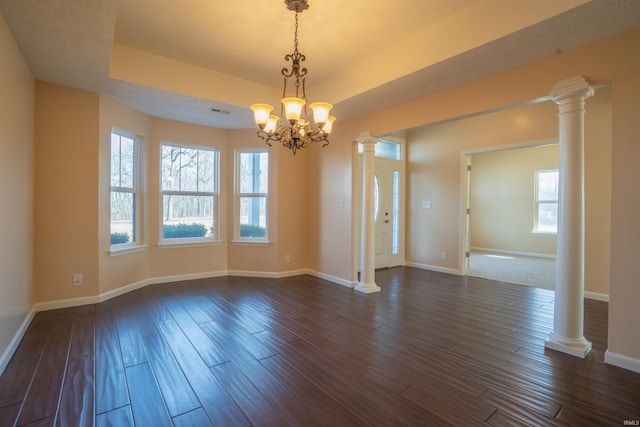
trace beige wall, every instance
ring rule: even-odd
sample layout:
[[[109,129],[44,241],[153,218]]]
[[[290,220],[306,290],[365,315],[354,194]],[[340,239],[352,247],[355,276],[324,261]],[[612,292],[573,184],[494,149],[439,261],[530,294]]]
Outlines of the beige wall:
[[[532,234],[534,223],[535,199],[535,177],[538,170],[558,169],[558,144],[540,146],[478,153],[471,156],[472,169],[470,177],[470,247],[474,248],[553,256],[556,252],[556,236],[549,234]]]
[[[427,127],[408,133],[407,138],[408,161],[407,166],[408,195],[406,261],[457,271],[460,269],[462,212],[463,188],[461,184],[463,153],[541,141],[550,141],[557,138],[557,108],[552,102],[544,102]],[[422,209],[422,201],[431,200],[432,209]],[[447,252],[447,260],[441,260],[440,252]]]
[[[414,141],[425,131],[416,128],[545,97],[557,81],[580,74],[593,84],[611,82],[612,131],[600,129],[604,136],[612,135],[610,167],[606,144],[586,156],[587,188],[597,188],[588,180],[606,183],[611,175],[611,249],[609,351],[640,361],[640,340],[635,325],[640,324],[640,292],[635,265],[638,255],[640,198],[629,194],[629,183],[640,182],[638,127],[640,112],[640,56],[632,54],[640,41],[640,30],[635,31],[500,73],[351,120],[338,121],[329,148],[311,147],[301,163],[288,162],[281,147],[273,157],[278,185],[273,196],[291,209],[283,218],[293,225],[284,233],[282,220],[272,228],[278,239],[269,248],[228,246],[228,269],[270,271],[282,269],[282,255],[291,251],[293,265],[295,251],[306,252],[306,265],[317,272],[348,281],[354,280],[352,267],[353,199],[352,185],[353,141],[364,130],[380,135],[414,129],[409,135],[408,168],[415,166],[413,175],[407,169],[407,236],[423,232],[420,220],[411,229],[412,214],[425,194],[411,190],[423,188],[444,194],[443,199],[429,196],[433,203],[432,213],[441,208],[446,215],[459,216],[459,203],[454,209],[448,198],[460,191],[459,174],[434,186],[429,176],[448,176],[443,166],[453,155],[459,172],[460,156],[434,149],[428,151]],[[168,249],[165,256],[150,246],[148,271],[135,265],[135,256],[126,261],[104,260],[104,205],[99,201],[104,169],[102,130],[110,125],[100,110],[105,104],[98,95],[38,82],[35,89],[34,136],[35,145],[34,200],[34,268],[35,294],[31,302],[60,300],[94,295],[148,275],[172,275],[194,270],[213,271],[219,261],[208,256],[219,249]],[[25,167],[1,169],[13,183],[23,177],[25,195],[29,190],[29,136],[30,77],[4,25],[0,30],[0,47],[16,76],[0,83],[9,95],[2,102],[2,108],[24,113],[0,130],[0,138],[12,131],[25,146],[12,146],[16,164]],[[29,273],[29,242],[18,238],[23,253],[11,259],[23,270],[7,273],[2,262],[0,293],[8,294],[12,308],[18,307],[12,325],[22,316],[20,306],[30,298]],[[149,169],[154,160],[153,144],[181,129],[203,136],[219,136],[219,129],[204,133],[194,127],[151,121],[149,155]],[[425,263],[442,250],[458,252],[457,239],[435,230],[434,249],[423,251]],[[234,147],[259,144],[253,131],[227,131],[228,153]],[[295,194],[281,195],[287,188],[283,181],[294,180],[305,171],[308,175],[306,207],[304,197]],[[601,204],[601,210],[586,207],[591,216],[607,222],[609,212],[607,199],[598,200],[604,189],[586,196],[586,201]],[[16,229],[26,228],[24,218],[30,215],[29,202],[13,192],[5,196],[23,206],[15,213]],[[548,129],[558,124],[556,118],[541,122],[534,135],[557,133]],[[594,234],[605,240],[609,229],[604,225],[598,233],[588,232],[586,245],[594,247]],[[85,285],[75,288],[71,286],[72,273],[83,273]],[[2,322],[0,344],[16,327]],[[407,260],[415,259],[416,242],[407,241]],[[148,234],[151,246],[158,227],[150,220]],[[3,281],[19,278],[20,289],[7,288]],[[149,192],[148,214],[158,202]],[[162,259],[170,263],[188,260],[186,266],[162,265]],[[306,245],[297,241],[308,225]],[[456,260],[450,257],[445,267],[457,269]],[[526,128],[522,134],[523,141],[533,140]],[[270,221],[280,216],[270,205]],[[119,273],[105,271],[119,262]],[[149,191],[155,172],[149,170]],[[137,122],[145,133],[144,116]],[[226,161],[229,176],[232,155]],[[604,257],[609,248],[604,247],[599,256]],[[308,222],[294,220],[306,215]],[[11,254],[18,254],[12,242]],[[233,196],[228,187],[225,197]],[[588,158],[601,160],[590,164]],[[424,169],[425,162],[434,168]]]
[[[96,295],[98,291],[98,146],[99,96],[93,93],[37,82],[35,89],[35,219],[34,223],[35,243],[35,302],[69,299]],[[76,273],[83,274],[84,284],[75,288],[72,284],[72,276]]]
[[[293,155],[291,151],[275,144],[271,147],[266,146],[265,142],[258,138],[255,130],[228,131],[229,153],[227,159],[229,175],[226,181],[226,190],[229,195],[229,201],[227,205],[227,243],[229,247],[229,258],[228,267],[231,272],[280,273],[292,272],[308,267],[308,247],[314,243],[309,241],[309,231],[308,206],[309,202],[308,183],[310,174],[308,170],[308,151],[302,150]],[[268,220],[269,246],[257,246],[240,243],[233,243],[234,192],[234,172],[235,152],[242,149],[256,149],[267,150],[269,154],[269,185]],[[286,255],[290,255],[290,263],[286,262]]]
[[[2,205],[0,214],[0,356],[5,352],[15,334],[31,310],[33,299],[33,122],[33,103],[34,85],[33,78],[1,15],[0,16],[0,56],[2,64],[0,68],[0,155],[0,197]],[[0,357],[0,373],[4,367]]]
[[[349,280],[353,277],[344,263],[351,259],[352,248],[335,243],[346,242],[352,231],[343,227],[331,204],[321,203],[335,196],[336,189],[344,189],[345,169],[350,175],[350,144],[362,132],[368,130],[377,135],[384,135],[490,111],[501,109],[547,96],[551,89],[558,81],[581,74],[592,84],[612,83],[611,107],[613,118],[611,125],[611,155],[604,146],[592,151],[590,161],[586,155],[586,185],[594,189],[592,168],[605,184],[608,179],[607,168],[611,168],[612,198],[610,214],[606,196],[600,210],[589,209],[593,218],[599,218],[606,222],[609,215],[611,219],[610,329],[609,338],[610,350],[640,361],[640,340],[634,325],[640,324],[640,292],[635,265],[639,254],[637,243],[640,239],[640,226],[636,219],[640,206],[640,198],[629,196],[629,183],[640,182],[640,169],[635,164],[639,158],[638,127],[640,112],[640,79],[640,56],[633,54],[640,42],[640,29],[624,34],[484,78],[367,115],[337,122],[331,146],[320,155],[312,157],[310,171],[321,181],[310,184],[311,192],[317,194],[316,204],[312,201],[312,232],[317,234],[318,247],[313,249],[310,265],[321,271],[330,271],[337,276]],[[411,234],[431,231],[408,227],[417,204],[423,196],[412,193],[411,189],[418,179],[424,182],[423,188],[429,189],[427,171],[412,174],[407,170],[408,183],[407,200],[407,260],[412,260],[410,238]],[[409,166],[423,162],[439,163],[448,156],[436,150],[422,150],[408,153]],[[459,154],[454,175],[429,191],[459,193]],[[424,262],[430,262],[451,239],[432,229],[437,249],[424,251]],[[539,123],[548,139],[557,136],[557,113],[549,108],[549,121]],[[600,236],[603,251],[607,251],[606,244],[607,226],[586,236],[586,248],[595,246],[594,236]],[[459,208],[445,208],[445,215],[459,216]],[[585,203],[598,203],[594,194],[585,193]],[[430,173],[447,175],[448,171],[434,167]],[[452,242],[448,251],[458,252],[458,243]],[[447,267],[458,269],[455,258]],[[601,162],[588,163],[601,154]],[[523,137],[526,142],[534,137]],[[425,223],[417,220],[416,225]]]
[[[99,151],[98,190],[98,219],[99,293],[103,293],[150,278],[150,267],[149,250],[118,256],[110,256],[110,154],[111,132],[114,127],[137,135],[140,139],[141,176],[142,180],[141,184],[143,189],[141,210],[140,215],[144,218],[150,214],[149,195],[149,183],[146,173],[149,169],[148,149],[151,144],[151,118],[145,114],[120,104],[104,96],[100,96]],[[149,221],[142,221],[142,243],[151,245]]]
[[[149,226],[149,254],[151,262],[151,277],[159,277],[225,271],[227,264],[227,253],[226,246],[222,244],[201,246],[176,246],[159,248],[155,245],[159,242],[160,234],[160,217],[161,203],[159,195],[159,183],[160,145],[164,142],[171,142],[183,144],[216,148],[220,149],[220,179],[224,180],[229,175],[229,170],[224,160],[229,154],[226,142],[226,131],[219,129],[167,120],[152,118],[151,140],[148,148],[149,152],[148,163],[149,212],[147,219]],[[228,195],[221,191],[220,198],[220,224],[224,226],[226,218],[224,207],[228,199]]]
[[[234,198],[234,168],[236,151],[243,149],[266,149],[266,144],[256,136],[255,131],[243,130],[239,131],[228,131],[229,154],[226,159],[227,168],[230,172],[224,184],[229,198],[227,206],[227,215],[229,219],[226,225],[227,239],[225,243],[228,245],[229,256],[228,261],[228,269],[232,271],[275,272],[278,264],[278,214],[277,205],[279,172],[278,172],[279,156],[281,152],[278,147],[269,148],[269,195],[267,209],[268,237],[270,243],[266,246],[262,245],[255,246],[242,243],[233,244],[234,234],[233,220],[235,213]]]
[[[354,140],[363,129],[357,131],[350,126],[337,124],[330,138],[330,145],[324,148],[317,146],[309,148],[310,165],[308,169],[309,177],[309,192],[311,196],[309,207],[310,228],[309,226],[310,258],[309,263],[310,269],[347,282],[356,280],[352,266],[353,261],[352,250],[352,231],[355,206],[352,202],[352,162],[357,160],[357,153],[353,151]]]
[[[36,94],[36,206],[40,208],[36,217],[36,265],[37,301],[48,302],[84,297],[93,297],[150,279],[154,280],[182,276],[219,274],[227,271],[275,274],[307,268],[309,240],[307,154],[301,151],[294,156],[280,147],[270,148],[269,246],[232,245],[234,207],[233,202],[234,162],[235,150],[243,148],[268,148],[252,131],[229,131],[150,117],[105,97],[68,88],[38,82]],[[159,148],[163,141],[218,148],[220,153],[220,243],[211,245],[158,246],[160,230],[159,165]],[[109,182],[110,132],[113,127],[138,135],[141,139],[141,175],[143,179],[142,228],[142,243],[147,247],[142,251],[117,255],[110,254],[109,229]],[[74,273],[83,273],[84,286],[72,287],[70,279]],[[290,255],[291,262],[286,262],[286,255]],[[70,191],[56,191],[59,187]]]
[[[610,48],[612,57],[614,52],[627,53],[626,58],[615,57],[602,59],[614,61],[620,73],[615,77],[612,88],[612,127],[613,133],[612,160],[611,247],[611,268],[608,351],[634,359],[636,371],[640,370],[640,333],[638,327],[640,323],[640,281],[638,273],[638,260],[640,256],[640,224],[637,219],[640,208],[640,199],[636,185],[640,180],[640,169],[637,164],[640,157],[640,82],[640,55],[635,54],[640,41],[640,32],[635,31],[636,38],[619,39],[614,46],[607,46],[603,43],[598,44]]]

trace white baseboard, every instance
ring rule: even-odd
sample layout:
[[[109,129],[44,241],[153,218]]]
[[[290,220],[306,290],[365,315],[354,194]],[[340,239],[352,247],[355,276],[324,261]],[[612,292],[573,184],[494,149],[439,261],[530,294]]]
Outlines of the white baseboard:
[[[404,265],[410,267],[418,268],[420,269],[433,271],[445,273],[456,275],[461,275],[461,271],[457,269],[453,269],[418,263],[407,261],[405,261]]]
[[[607,294],[598,293],[594,292],[589,292],[585,291],[584,293],[584,297],[589,299],[601,301],[605,302],[609,302],[609,295]]]
[[[289,277],[306,274],[310,274],[308,269],[298,269],[296,270],[290,270],[282,272],[264,272],[258,271],[236,270],[229,270],[225,273],[229,276],[244,277],[271,278],[282,278]]]
[[[11,340],[8,345],[0,356],[0,375],[2,375],[10,360],[13,355],[17,349],[23,337],[31,323],[36,312],[32,307],[32,310],[27,314],[16,332]]]
[[[189,274],[155,277],[142,280],[97,295],[38,303],[34,304],[31,310],[15,333],[12,339],[0,356],[0,375],[3,373],[37,312],[100,303],[149,285],[155,284],[225,276],[263,277],[270,278],[280,278],[306,274],[310,274],[336,283],[343,284],[344,280],[305,269],[301,269],[275,273],[271,272],[265,272],[226,270]]]
[[[605,363],[616,366],[639,373],[640,373],[640,359],[630,357],[606,350],[605,352],[604,359]]]
[[[475,247],[471,247],[470,250],[473,251],[489,253],[509,255],[518,256],[522,256],[538,258],[549,259],[556,259],[555,255],[536,253],[517,251],[505,250],[486,248]]]
[[[232,276],[247,277],[270,278],[279,278],[290,277],[299,275],[308,274],[345,286],[352,287],[351,282],[345,280],[337,277],[307,269],[299,269],[280,272],[270,272],[239,270],[225,270],[179,275],[163,276],[145,279],[140,281],[125,285],[113,290],[107,291],[96,296],[92,296],[60,300],[38,303],[35,304],[32,311],[34,313],[48,310],[66,308],[83,305],[100,303],[144,287],[148,285],[217,277]]]
[[[342,278],[313,270],[307,270],[307,274],[309,274],[315,277],[335,283],[346,287],[353,288],[357,285],[357,282],[353,282]]]

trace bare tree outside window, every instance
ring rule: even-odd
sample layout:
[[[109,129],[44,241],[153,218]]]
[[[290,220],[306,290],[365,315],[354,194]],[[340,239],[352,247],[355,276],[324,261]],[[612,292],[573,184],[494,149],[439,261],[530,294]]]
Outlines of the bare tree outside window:
[[[243,151],[238,153],[237,164],[237,192],[239,211],[239,237],[242,239],[267,239],[267,207],[268,185],[268,153],[265,151]]]
[[[137,142],[135,137],[113,130],[111,136],[111,157],[110,180],[111,189],[110,196],[110,217],[111,245],[130,244],[137,242],[136,228],[136,198],[138,190],[137,179]]]
[[[217,201],[218,153],[216,149],[202,148],[195,148],[181,145],[163,144],[161,148],[161,178],[162,210],[162,239],[199,238],[215,239],[218,235],[216,221]]]

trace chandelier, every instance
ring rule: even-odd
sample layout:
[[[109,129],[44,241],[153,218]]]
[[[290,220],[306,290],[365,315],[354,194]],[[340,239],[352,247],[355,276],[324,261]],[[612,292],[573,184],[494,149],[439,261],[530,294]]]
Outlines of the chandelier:
[[[330,134],[335,117],[328,114],[333,105],[325,102],[316,102],[309,105],[313,113],[313,119],[316,127],[312,128],[310,123],[307,119],[307,102],[305,88],[305,77],[308,69],[301,67],[301,62],[305,61],[305,56],[298,51],[298,14],[305,10],[309,7],[308,0],[285,0],[285,4],[289,10],[295,11],[294,53],[285,55],[285,61],[291,61],[290,68],[285,67],[280,71],[284,78],[284,87],[282,96],[280,116],[272,114],[273,106],[266,104],[254,104],[250,107],[254,113],[255,121],[259,128],[256,135],[264,140],[271,147],[273,142],[278,143],[292,150],[294,155],[298,149],[306,147],[311,143],[323,141],[323,148],[329,144],[328,135]],[[290,79],[295,89],[295,96],[287,96],[287,85]]]

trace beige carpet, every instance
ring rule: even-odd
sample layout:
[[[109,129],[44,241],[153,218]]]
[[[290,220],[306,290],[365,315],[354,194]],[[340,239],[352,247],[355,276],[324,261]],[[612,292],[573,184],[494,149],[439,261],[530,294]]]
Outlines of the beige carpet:
[[[534,257],[530,257],[488,252],[472,251],[470,257],[470,267],[468,273],[469,276],[481,277],[499,281],[527,285],[553,290],[555,289],[555,259],[550,259]]]

